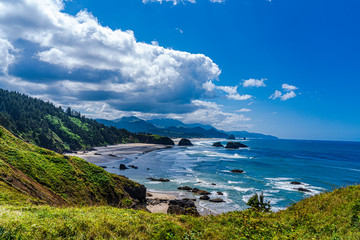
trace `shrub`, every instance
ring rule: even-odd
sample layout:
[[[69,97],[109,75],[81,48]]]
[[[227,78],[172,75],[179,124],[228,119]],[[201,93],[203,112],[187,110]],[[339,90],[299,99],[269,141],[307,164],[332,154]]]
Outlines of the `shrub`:
[[[271,207],[270,205],[270,201],[266,202],[264,200],[264,196],[262,192],[259,196],[256,192],[248,201],[249,202],[245,203],[253,209],[257,211],[263,212],[267,212],[269,211]]]

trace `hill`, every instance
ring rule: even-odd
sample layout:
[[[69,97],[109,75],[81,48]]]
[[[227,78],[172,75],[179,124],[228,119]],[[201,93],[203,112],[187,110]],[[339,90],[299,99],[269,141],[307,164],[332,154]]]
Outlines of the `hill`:
[[[228,138],[232,134],[240,138],[246,137],[247,138],[256,138],[277,139],[276,137],[268,135],[264,135],[259,133],[252,133],[244,131],[237,131],[227,132],[219,130],[209,125],[205,125],[196,123],[192,124],[186,124],[178,120],[172,119],[155,119],[146,121],[136,117],[132,116],[133,117],[125,117],[118,119],[113,120],[99,119],[95,119],[99,122],[107,126],[113,126],[119,129],[125,129],[132,132],[146,132],[159,135],[176,138]]]
[[[35,146],[18,139],[0,125],[0,203],[9,202],[16,205],[21,203],[40,205],[45,204],[53,206],[80,206],[108,205],[116,207],[129,207],[135,202],[144,202],[146,190],[145,187],[123,177],[109,173],[99,167],[79,158],[61,155],[49,150]]]
[[[16,135],[30,142],[42,147],[59,152],[84,149],[84,150],[94,146],[106,145],[113,144],[136,141],[136,137],[131,133],[126,130],[113,127],[108,127],[94,120],[84,117],[78,112],[74,111],[69,108],[65,111],[60,107],[56,107],[52,103],[29,97],[25,95],[0,89],[0,125],[1,125]]]

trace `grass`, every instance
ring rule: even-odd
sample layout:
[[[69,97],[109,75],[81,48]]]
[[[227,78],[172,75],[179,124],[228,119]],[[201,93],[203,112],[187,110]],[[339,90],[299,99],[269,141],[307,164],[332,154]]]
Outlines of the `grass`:
[[[325,193],[303,200],[286,210],[275,213],[263,213],[250,210],[231,212],[217,216],[197,217],[160,214],[152,214],[144,211],[114,208],[109,206],[60,208],[45,206],[28,206],[24,207],[4,205],[0,207],[0,225],[12,232],[20,233],[22,239],[360,239],[360,230],[358,225],[360,190],[360,186],[352,186],[344,189],[339,189],[329,193]]]
[[[16,137],[0,126],[0,203],[9,200],[8,202],[18,202],[22,199],[24,203],[33,202],[35,198],[38,203],[44,202],[54,205],[110,205],[120,207],[125,207],[131,205],[133,201],[130,196],[124,189],[130,187],[136,189],[141,185],[122,177],[107,172],[103,169],[80,158],[61,155],[49,150],[37,147],[31,144],[26,143]],[[15,193],[16,192],[22,193],[25,197]],[[16,197],[19,198],[15,201],[11,200]]]

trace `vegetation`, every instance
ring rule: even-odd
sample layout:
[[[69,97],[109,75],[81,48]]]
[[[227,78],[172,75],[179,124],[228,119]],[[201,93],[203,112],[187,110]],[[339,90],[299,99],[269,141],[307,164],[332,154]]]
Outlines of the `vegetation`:
[[[264,200],[264,196],[262,192],[259,196],[256,192],[248,201],[247,204],[249,206],[253,209],[257,211],[264,212],[269,212],[271,208],[270,203],[270,201],[266,202]]]
[[[59,152],[75,150],[84,150],[94,146],[131,142],[137,141],[136,136],[126,130],[113,127],[108,127],[94,120],[86,118],[79,113],[68,108],[64,111],[61,107],[57,107],[53,104],[21,94],[0,89],[0,125],[1,125],[16,135],[30,142],[42,147]]]
[[[145,187],[127,179],[107,172],[101,168],[76,157],[63,156],[52,151],[29,144],[15,137],[5,129],[0,126],[0,204],[7,204],[23,206],[25,204],[47,204],[55,206],[109,205],[117,207],[128,207],[134,203],[134,199],[141,201],[145,201]],[[137,190],[138,194],[134,194]]]
[[[15,233],[23,239],[360,239],[360,230],[357,224],[360,214],[356,206],[360,198],[360,186],[352,186],[347,188],[340,189],[303,200],[286,210],[275,213],[266,213],[250,210],[231,212],[217,216],[197,217],[160,214],[152,214],[144,211],[121,209],[110,207],[82,207],[60,208],[45,206],[18,206],[4,205],[0,206],[0,225],[9,231]],[[358,220],[353,221],[354,217]]]

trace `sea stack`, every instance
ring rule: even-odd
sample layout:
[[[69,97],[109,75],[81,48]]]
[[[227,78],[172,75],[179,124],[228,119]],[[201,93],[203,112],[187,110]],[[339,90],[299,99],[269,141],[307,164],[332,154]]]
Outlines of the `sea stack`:
[[[244,148],[249,147],[244,144],[237,142],[228,142],[225,148],[233,149]]]
[[[180,140],[178,144],[178,146],[193,146],[193,145],[189,139],[186,139],[184,138]]]
[[[222,142],[216,142],[212,144],[212,146],[217,147],[225,147],[220,143]]]
[[[234,135],[231,134],[228,138],[230,140],[235,140],[236,139]]]

